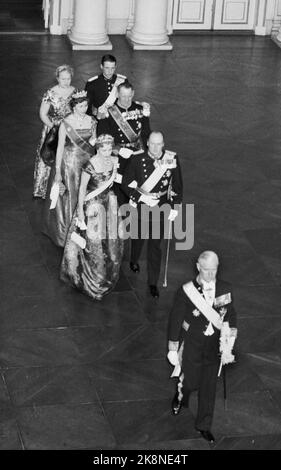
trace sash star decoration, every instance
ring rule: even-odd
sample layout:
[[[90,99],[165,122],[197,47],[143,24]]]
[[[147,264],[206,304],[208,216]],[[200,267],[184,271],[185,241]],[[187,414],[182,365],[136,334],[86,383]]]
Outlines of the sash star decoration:
[[[198,309],[194,309],[192,312],[194,317],[198,317],[200,315],[200,311]]]

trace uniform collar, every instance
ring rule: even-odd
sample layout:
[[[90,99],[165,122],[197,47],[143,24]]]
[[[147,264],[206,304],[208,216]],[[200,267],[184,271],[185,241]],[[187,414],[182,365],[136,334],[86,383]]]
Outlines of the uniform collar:
[[[165,152],[163,150],[159,158],[157,158],[157,159],[150,155],[149,150],[147,150],[147,153],[148,157],[154,161],[158,161],[162,159],[164,155]]]
[[[125,108],[120,105],[119,106],[118,100],[117,98],[116,104],[121,111],[122,109],[122,112],[132,110],[130,109],[134,106],[134,102],[132,102],[131,106],[127,108]]]
[[[198,275],[194,281],[193,281],[195,286],[198,290],[203,291],[203,290],[208,289],[215,290],[216,288],[216,279],[214,282],[208,283],[202,280],[199,284],[198,279]]]
[[[112,78],[109,79],[105,77],[103,73],[101,75],[106,82],[111,82],[109,83],[114,82],[115,82],[117,76],[115,75],[117,74],[113,74]]]

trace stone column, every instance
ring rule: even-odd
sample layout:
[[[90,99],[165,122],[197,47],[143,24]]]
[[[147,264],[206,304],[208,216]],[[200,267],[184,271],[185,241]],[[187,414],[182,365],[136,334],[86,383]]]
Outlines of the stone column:
[[[69,38],[72,44],[72,48],[75,50],[112,50],[112,45],[107,34],[107,0],[75,0],[74,7],[74,23],[70,33]]]
[[[53,35],[61,35],[62,33],[61,18],[61,1],[59,0],[54,0],[51,2],[46,2],[46,7],[48,7],[49,11],[50,18],[49,19],[49,25],[50,33]]]
[[[255,28],[255,35],[266,35],[265,19],[266,17],[266,0],[259,0],[259,3],[257,13],[257,20]]]
[[[168,0],[137,0],[135,3],[135,11],[134,24],[131,30],[127,32],[127,38],[134,50],[156,50],[160,49],[165,50],[171,50],[172,46],[167,35],[167,26]]]

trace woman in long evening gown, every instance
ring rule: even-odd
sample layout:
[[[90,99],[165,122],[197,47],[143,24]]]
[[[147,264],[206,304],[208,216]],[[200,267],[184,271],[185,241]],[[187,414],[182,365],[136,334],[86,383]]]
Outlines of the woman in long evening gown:
[[[61,122],[71,111],[69,104],[70,101],[75,89],[71,84],[73,73],[73,69],[68,65],[61,65],[56,70],[57,85],[47,90],[43,97],[40,108],[40,118],[44,125],[42,130],[41,137],[37,150],[35,163],[34,176],[33,196],[40,198],[45,199],[46,195],[48,181],[51,169],[51,167],[45,164],[40,155],[40,151],[44,142],[46,135],[53,126],[58,126]]]
[[[94,299],[99,300],[113,289],[118,279],[123,252],[123,227],[121,218],[118,212],[117,199],[111,188],[117,172],[117,157],[112,157],[113,137],[108,135],[102,135],[96,140],[97,153],[83,168],[80,187],[78,204],[69,230],[61,267],[60,279],[85,293]]]
[[[56,162],[51,171],[46,198],[43,210],[43,218],[42,231],[51,238],[57,246],[64,247],[68,230],[70,225],[73,214],[77,204],[81,172],[82,167],[91,157],[95,153],[95,149],[94,145],[96,137],[96,120],[86,114],[88,103],[85,90],[73,94],[70,104],[73,112],[62,121],[59,130],[59,137],[56,158]],[[53,195],[53,188],[56,184],[60,186],[60,192],[56,202],[55,207],[51,208],[51,199]]]

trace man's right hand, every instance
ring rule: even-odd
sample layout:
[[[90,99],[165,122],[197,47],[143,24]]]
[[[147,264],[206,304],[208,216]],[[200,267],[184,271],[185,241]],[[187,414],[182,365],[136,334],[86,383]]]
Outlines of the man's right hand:
[[[154,196],[150,195],[141,195],[139,202],[143,202],[150,207],[153,207],[157,205],[159,201],[159,199]]]
[[[167,355],[167,358],[171,365],[175,366],[179,364],[179,359],[177,351],[169,351]]]

